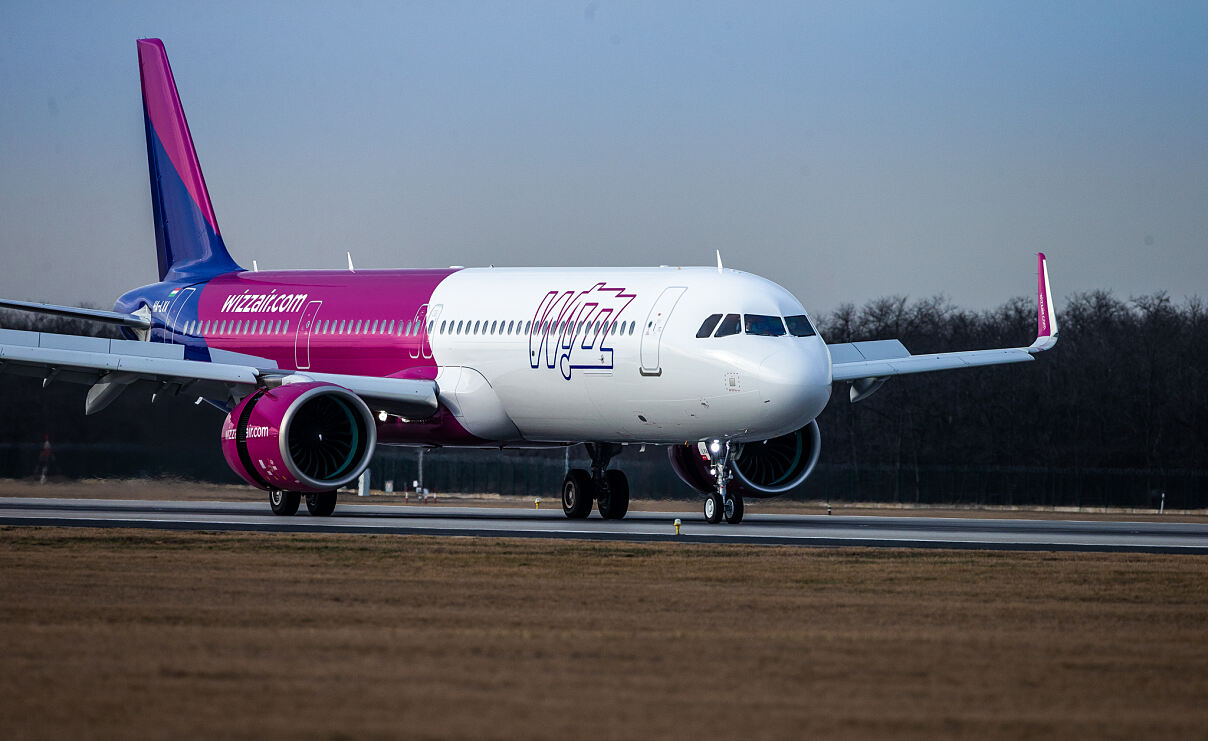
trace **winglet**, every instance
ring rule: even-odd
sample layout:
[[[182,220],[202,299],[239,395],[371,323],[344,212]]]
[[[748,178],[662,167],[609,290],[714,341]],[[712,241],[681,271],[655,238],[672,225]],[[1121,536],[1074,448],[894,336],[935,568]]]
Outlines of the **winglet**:
[[[1058,325],[1050,288],[1046,256],[1042,253],[1038,253],[1037,338],[1027,350],[1034,353],[1050,349],[1056,344],[1058,337]]]

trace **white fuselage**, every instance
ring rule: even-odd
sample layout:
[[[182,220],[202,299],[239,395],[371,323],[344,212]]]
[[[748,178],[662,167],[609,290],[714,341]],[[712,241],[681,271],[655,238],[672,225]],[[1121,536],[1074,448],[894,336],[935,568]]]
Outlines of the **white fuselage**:
[[[831,390],[831,364],[827,348],[820,336],[759,336],[741,332],[723,337],[696,337],[703,321],[711,315],[754,314],[781,317],[806,314],[800,302],[781,286],[757,276],[733,270],[665,267],[661,268],[537,269],[482,268],[461,270],[444,279],[432,294],[427,313],[431,351],[439,369],[440,397],[470,432],[485,439],[548,442],[583,440],[671,443],[709,439],[762,440],[788,433],[809,423],[826,406]]]

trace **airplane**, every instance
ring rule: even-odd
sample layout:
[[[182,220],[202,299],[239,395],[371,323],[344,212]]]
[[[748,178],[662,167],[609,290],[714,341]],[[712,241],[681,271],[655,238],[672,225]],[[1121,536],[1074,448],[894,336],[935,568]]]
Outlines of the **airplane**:
[[[218,438],[226,461],[243,481],[267,492],[272,513],[295,515],[303,498],[315,517],[333,514],[337,490],[360,477],[379,445],[486,448],[539,448],[586,444],[591,468],[569,470],[560,497],[566,518],[586,519],[594,507],[604,519],[623,519],[630,505],[630,482],[611,462],[629,446],[664,446],[678,477],[704,496],[703,515],[709,523],[742,521],[745,497],[773,497],[795,488],[810,475],[820,458],[821,442],[817,418],[829,402],[833,384],[848,383],[851,403],[869,398],[892,376],[1027,361],[1055,345],[1058,333],[1044,253],[1037,255],[1037,340],[1023,347],[913,355],[897,340],[826,344],[798,299],[773,281],[718,264],[701,267],[356,269],[349,254],[347,270],[245,270],[232,259],[221,235],[164,46],[158,38],[137,40],[159,280],[121,295],[112,312],[2,299],[2,307],[108,323],[118,328],[123,340],[0,329],[0,371],[88,385],[84,414],[98,413],[126,390],[191,396],[226,413]]]

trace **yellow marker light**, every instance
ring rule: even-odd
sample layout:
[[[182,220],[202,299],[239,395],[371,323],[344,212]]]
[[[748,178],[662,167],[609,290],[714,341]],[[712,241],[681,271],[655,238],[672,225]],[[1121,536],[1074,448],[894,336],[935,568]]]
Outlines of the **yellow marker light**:
[[[540,502],[540,498],[535,498],[534,503],[534,505],[535,509],[539,509]]]
[[[674,520],[675,533],[677,536],[680,534],[681,520],[678,518]]]

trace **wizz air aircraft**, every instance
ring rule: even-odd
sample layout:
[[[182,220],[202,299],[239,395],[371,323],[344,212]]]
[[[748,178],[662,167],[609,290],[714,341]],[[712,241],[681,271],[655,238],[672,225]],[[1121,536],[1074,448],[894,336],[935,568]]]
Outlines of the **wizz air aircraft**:
[[[704,514],[709,523],[741,521],[744,497],[771,497],[793,489],[810,475],[820,456],[818,423],[835,383],[850,383],[850,401],[866,399],[894,375],[1028,361],[1057,342],[1057,329],[1044,254],[1038,256],[1038,337],[1029,347],[911,355],[897,339],[827,345],[794,295],[767,279],[721,266],[691,267],[354,270],[320,271],[247,271],[233,260],[224,244],[161,40],[137,41],[160,281],[122,294],[112,312],[2,300],[0,306],[116,324],[126,339],[119,340],[0,329],[0,370],[88,385],[84,414],[98,413],[125,391],[193,396],[226,412],[219,441],[229,466],[250,485],[266,490],[274,514],[295,515],[303,494],[311,515],[331,515],[339,488],[359,478],[379,445],[528,449],[586,443],[591,470],[570,470],[561,489],[562,508],[568,518],[587,518],[595,505],[603,518],[624,518],[631,497],[627,477],[609,463],[629,446],[665,446],[677,475],[705,496]]]

